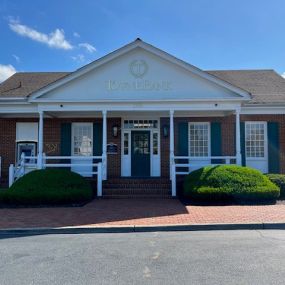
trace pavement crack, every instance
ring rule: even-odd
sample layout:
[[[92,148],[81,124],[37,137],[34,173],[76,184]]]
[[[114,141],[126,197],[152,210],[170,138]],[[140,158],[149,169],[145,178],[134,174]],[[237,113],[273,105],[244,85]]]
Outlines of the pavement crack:
[[[262,233],[263,232],[259,230],[255,230],[260,236],[262,238],[268,240],[284,241],[285,241],[285,239],[281,238],[276,238],[268,236],[266,236]]]

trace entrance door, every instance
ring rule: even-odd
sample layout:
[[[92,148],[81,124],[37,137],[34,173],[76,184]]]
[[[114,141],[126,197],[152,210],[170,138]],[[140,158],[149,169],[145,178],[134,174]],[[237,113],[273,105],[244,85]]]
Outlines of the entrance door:
[[[150,175],[150,131],[132,131],[131,134],[131,162],[132,176],[135,177],[149,177]]]
[[[76,166],[72,166],[71,170],[80,174],[84,176],[88,177],[92,176],[92,158],[88,159],[87,156],[92,156],[93,150],[93,127],[92,123],[73,123],[72,145],[72,156],[78,156],[79,158],[75,159],[72,159],[72,164],[77,164]],[[81,160],[80,157],[85,157]],[[85,164],[81,166],[80,164]]]

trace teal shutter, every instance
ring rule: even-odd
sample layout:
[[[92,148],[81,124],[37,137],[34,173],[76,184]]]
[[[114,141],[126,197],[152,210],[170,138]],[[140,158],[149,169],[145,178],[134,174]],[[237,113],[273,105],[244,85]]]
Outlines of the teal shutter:
[[[61,156],[70,156],[71,154],[71,123],[62,123],[61,126],[61,139],[60,152]]]
[[[280,153],[279,132],[279,123],[277,122],[268,122],[267,126],[268,140],[268,169],[269,173],[280,173]]]
[[[188,156],[189,152],[188,151],[188,140],[189,142],[188,135],[188,123],[186,122],[180,122],[178,125],[178,146],[177,151],[178,155],[183,156]]]
[[[245,149],[245,124],[244,122],[240,122],[240,140],[241,152],[242,162],[242,166],[246,166],[246,162]]]
[[[211,156],[221,156],[222,154],[222,140],[221,123],[219,122],[212,122],[211,125]],[[222,160],[220,159],[213,159],[212,158],[211,163],[216,164],[222,163]]]
[[[93,123],[93,155],[96,156],[101,156],[102,154],[102,148],[103,136],[102,134],[103,126],[101,122],[95,122],[97,123]],[[103,160],[99,159],[95,159],[94,158],[93,163],[101,162]],[[97,169],[96,170],[95,166],[93,170],[96,171]]]
[[[103,139],[102,134],[102,124],[101,122],[97,122],[93,124],[93,155],[96,156],[101,156],[102,154],[102,143]]]

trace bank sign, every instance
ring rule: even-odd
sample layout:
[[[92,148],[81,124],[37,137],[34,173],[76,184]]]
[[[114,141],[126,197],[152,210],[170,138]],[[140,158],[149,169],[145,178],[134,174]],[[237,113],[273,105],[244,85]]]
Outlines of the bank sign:
[[[126,81],[114,80],[110,79],[106,82],[106,86],[107,90],[112,91],[171,91],[171,82],[167,80],[156,80],[156,81],[144,79],[144,76],[148,73],[149,67],[145,60],[137,59],[132,61],[129,65],[129,70],[130,74],[135,78],[131,81]]]

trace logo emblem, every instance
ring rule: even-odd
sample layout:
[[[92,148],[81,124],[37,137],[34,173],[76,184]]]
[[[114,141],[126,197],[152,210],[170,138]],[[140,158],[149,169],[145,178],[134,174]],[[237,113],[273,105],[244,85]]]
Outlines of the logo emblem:
[[[133,60],[130,64],[129,66],[130,72],[135,78],[141,78],[146,74],[148,70],[148,66],[146,62],[143,60]]]

